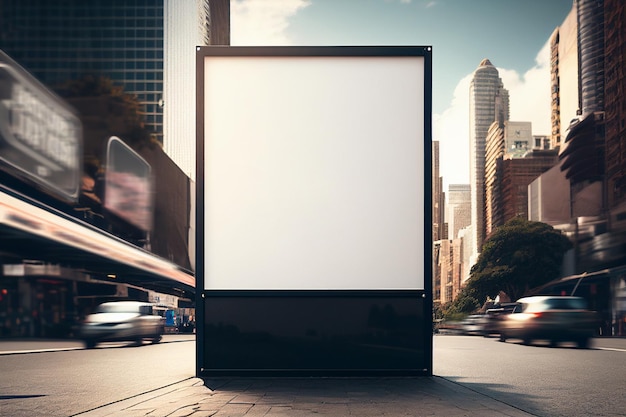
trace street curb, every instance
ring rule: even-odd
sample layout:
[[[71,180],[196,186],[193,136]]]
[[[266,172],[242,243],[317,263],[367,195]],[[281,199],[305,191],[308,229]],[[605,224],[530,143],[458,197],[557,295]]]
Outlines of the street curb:
[[[206,387],[202,379],[195,377],[190,378],[162,387],[124,399],[103,405],[90,410],[71,415],[70,417],[80,416],[85,417],[100,417],[126,415],[149,415],[149,411],[147,414],[139,414],[137,409],[143,409],[147,411],[150,409],[155,410],[154,404],[151,405],[145,404],[155,399],[164,398],[167,396],[175,396],[183,391],[191,391],[196,392],[198,387],[207,394],[211,395],[213,391]],[[129,411],[135,409],[133,413]],[[195,387],[197,389],[190,389]]]

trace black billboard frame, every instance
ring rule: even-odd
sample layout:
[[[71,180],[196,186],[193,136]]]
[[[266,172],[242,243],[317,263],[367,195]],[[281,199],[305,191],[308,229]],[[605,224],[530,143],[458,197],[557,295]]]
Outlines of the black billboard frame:
[[[424,274],[423,289],[323,290],[205,289],[204,279],[196,279],[196,375],[201,377],[248,376],[298,376],[321,377],[370,376],[432,376],[432,366],[432,211],[432,48],[428,46],[353,46],[249,47],[212,46],[197,48],[196,59],[197,88],[196,195],[196,277],[205,277],[204,249],[205,176],[204,169],[205,143],[204,75],[205,57],[423,57],[424,65],[423,142],[424,168],[424,233],[423,240]],[[313,313],[329,301],[335,301],[335,308],[346,302],[367,300],[368,318],[361,317],[361,324],[374,330],[359,334],[352,334],[340,341],[342,331],[335,332],[323,326],[318,329],[303,329],[305,336],[290,338],[278,331],[244,332],[237,327],[237,319],[215,313],[227,313],[229,308],[238,311],[252,300],[257,303],[257,307],[271,309],[281,304],[309,303],[311,308],[303,307],[299,314],[303,317]],[[372,351],[371,347],[376,335],[376,322],[388,320],[383,331],[389,333],[389,316],[399,318],[395,310],[404,308],[407,300],[413,303],[404,319],[400,318],[399,343],[387,340]],[[318,344],[312,353],[305,353],[304,361],[284,361],[278,364],[269,357],[287,346],[299,349],[316,337],[318,341],[325,338],[331,342]],[[252,352],[235,352],[238,346],[249,345],[258,347],[260,342],[265,347],[252,363],[241,364],[240,360]],[[346,364],[355,353],[359,355],[382,355],[382,359],[370,366],[362,366],[365,361]],[[388,360],[403,349],[409,352],[404,364]],[[343,350],[331,362],[331,366],[318,360],[334,350]],[[259,316],[259,311],[249,309],[244,321]],[[376,318],[377,312],[386,311],[386,319]],[[422,322],[414,327],[410,325],[416,317]],[[348,311],[336,311],[338,317]]]

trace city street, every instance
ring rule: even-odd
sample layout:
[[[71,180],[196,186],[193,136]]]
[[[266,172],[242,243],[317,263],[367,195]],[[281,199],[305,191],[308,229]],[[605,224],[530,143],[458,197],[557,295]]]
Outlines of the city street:
[[[526,346],[515,340],[502,343],[496,338],[485,338],[481,336],[441,335],[434,336],[434,374],[441,376],[537,416],[626,416],[626,339],[597,338],[593,341],[591,349],[579,349],[567,344],[554,348],[540,342]]]
[[[82,412],[177,382],[195,375],[195,335],[176,335],[165,335],[161,343],[135,346],[124,343],[102,343],[94,349],[85,350],[79,341],[38,342],[34,341],[21,342],[0,342],[0,351],[6,343],[8,350],[43,350],[50,348],[60,350],[48,352],[0,355],[0,416],[67,416]]]
[[[595,339],[591,349],[578,349],[568,345],[552,348],[542,344],[527,346],[514,342],[502,343],[493,338],[447,334],[434,335],[434,374],[504,403],[537,416],[623,416],[626,405],[623,394],[626,390],[626,339]],[[84,350],[78,341],[0,341],[0,371],[3,377],[0,383],[0,416],[69,416],[173,384],[194,376],[195,344],[194,335],[166,335],[161,343],[153,345],[133,346],[122,343],[103,344],[92,350]],[[32,353],[14,353],[19,351]]]

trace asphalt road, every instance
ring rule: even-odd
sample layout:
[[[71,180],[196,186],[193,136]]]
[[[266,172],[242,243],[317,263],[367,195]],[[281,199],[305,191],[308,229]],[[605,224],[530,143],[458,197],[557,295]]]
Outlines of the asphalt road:
[[[486,338],[479,336],[436,335],[434,339],[434,373],[537,416],[555,417],[592,416],[626,416],[626,340],[594,339],[591,349],[580,349],[568,344],[553,348],[541,342],[528,346],[513,341],[504,343],[495,338]]]
[[[55,342],[50,345],[57,349],[79,349],[36,353],[0,355],[0,416],[68,416],[177,382],[195,375],[195,337],[182,335],[166,335],[161,343],[136,346],[123,343],[103,343],[94,349],[84,350],[79,342]],[[46,344],[16,344],[10,350],[33,349],[37,350],[46,349]]]
[[[554,348],[541,344],[527,346],[514,342],[501,343],[495,338],[484,338],[480,336],[434,335],[434,374],[442,377],[534,415],[548,417],[573,416],[626,416],[626,339],[595,339],[591,349],[577,349],[572,344]],[[178,382],[195,376],[195,341],[193,335],[166,335],[162,343],[137,346],[120,343],[99,345],[96,349],[84,350],[78,341],[9,342],[0,340],[0,351],[30,351],[34,353],[0,354],[0,416],[69,416]]]

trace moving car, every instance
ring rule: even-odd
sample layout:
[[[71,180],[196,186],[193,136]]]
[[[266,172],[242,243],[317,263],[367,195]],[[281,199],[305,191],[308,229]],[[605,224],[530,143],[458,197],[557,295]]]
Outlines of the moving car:
[[[478,335],[483,334],[486,319],[485,315],[474,314],[476,315],[470,315],[460,322],[460,329],[461,333],[468,335]]]
[[[104,303],[98,306],[94,312],[86,317],[80,328],[80,336],[87,348],[94,348],[99,342],[110,341],[132,341],[140,343],[145,339],[150,339],[154,344],[160,341],[164,332],[165,323],[164,318],[158,315],[150,303],[134,301],[118,301]]]
[[[489,337],[494,334],[500,334],[501,323],[506,317],[507,315],[512,313],[515,308],[518,304],[516,303],[502,303],[493,308],[486,310],[485,318],[486,318],[484,325],[483,334],[485,337]]]
[[[534,296],[519,299],[515,308],[511,314],[506,315],[500,323],[500,341],[504,342],[509,338],[521,339],[524,344],[530,344],[532,340],[540,339],[549,340],[551,347],[562,341],[575,341],[579,347],[588,347],[591,339],[594,335],[599,323],[598,313],[588,310],[586,300],[580,297],[566,296]]]

